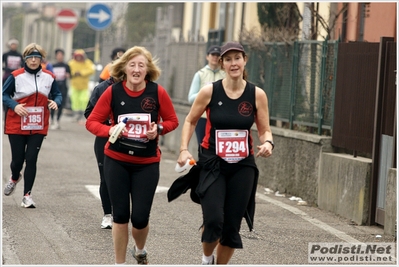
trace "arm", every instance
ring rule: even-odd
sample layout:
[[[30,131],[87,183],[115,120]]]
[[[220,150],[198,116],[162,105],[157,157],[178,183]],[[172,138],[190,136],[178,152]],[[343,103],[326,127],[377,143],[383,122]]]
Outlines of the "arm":
[[[197,71],[194,76],[192,81],[191,84],[189,91],[188,98],[189,103],[192,104],[197,96],[200,89],[200,85],[201,83],[199,74]]]
[[[159,115],[161,117],[162,121],[163,130],[160,134],[164,135],[174,130],[178,127],[179,123],[178,120],[172,101],[170,97],[162,86],[158,85],[158,95],[160,104]]]
[[[67,64],[65,64],[66,72],[66,78],[70,79],[69,78],[71,77],[71,73],[70,66]]]
[[[112,83],[113,82],[109,79],[108,79],[95,86],[91,95],[84,113],[85,118],[87,119],[92,111],[98,100],[102,94]]]
[[[258,135],[261,145],[256,146],[259,150],[255,157],[262,156],[267,157],[271,155],[273,147],[269,142],[266,142],[267,139],[273,141],[273,138],[269,122],[268,100],[265,92],[260,88],[256,86],[256,102],[257,112],[255,117],[255,121],[258,131]]]
[[[61,105],[62,101],[62,95],[60,91],[59,92],[58,84],[54,78],[51,89],[50,94],[51,97],[50,98],[56,103],[58,107]]]
[[[190,153],[187,149],[190,141],[195,129],[197,123],[199,119],[204,112],[211,99],[212,94],[213,90],[213,83],[205,86],[200,90],[191,107],[190,111],[186,117],[183,126],[181,135],[180,150],[180,154],[178,160],[178,162],[182,167],[188,159],[194,159]]]
[[[15,109],[15,108],[19,103],[11,98],[15,91],[15,79],[13,75],[10,75],[6,80],[3,86],[2,99],[3,97],[3,104],[7,106],[9,108],[13,110]]]
[[[54,73],[53,66],[51,63],[47,63],[46,65],[46,69],[52,72],[53,73]]]
[[[25,64],[24,59],[22,55],[20,55],[21,61],[21,68],[24,67]]]
[[[93,75],[95,71],[95,67],[93,63],[92,63],[90,59],[89,61],[88,58],[85,63],[86,67],[80,70],[79,72],[81,76],[89,76]]]
[[[70,74],[71,77],[74,77],[76,72],[75,67],[74,69],[75,65],[76,65],[74,60],[73,59],[69,61],[67,65],[69,66]]]
[[[112,93],[112,87],[108,87],[100,97],[97,102],[88,118],[86,122],[86,129],[93,134],[100,137],[109,137],[109,132],[113,126],[103,124],[103,122],[107,120],[112,113],[111,107]]]

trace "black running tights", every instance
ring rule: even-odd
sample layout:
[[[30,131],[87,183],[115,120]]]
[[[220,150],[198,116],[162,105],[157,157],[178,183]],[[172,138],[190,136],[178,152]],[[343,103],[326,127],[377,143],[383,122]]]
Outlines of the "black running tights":
[[[37,161],[39,152],[41,148],[42,143],[45,136],[41,134],[25,135],[16,135],[10,134],[8,136],[11,149],[11,158],[12,158],[10,166],[13,180],[17,180],[25,162],[26,164],[23,177],[24,177],[24,195],[32,190],[33,185],[35,180],[37,169]]]
[[[111,214],[112,212],[111,204],[109,195],[105,180],[104,173],[104,147],[108,139],[109,138],[103,137],[96,137],[95,139],[94,146],[94,150],[97,161],[100,177],[100,183],[99,192],[102,204],[104,215],[107,214]]]

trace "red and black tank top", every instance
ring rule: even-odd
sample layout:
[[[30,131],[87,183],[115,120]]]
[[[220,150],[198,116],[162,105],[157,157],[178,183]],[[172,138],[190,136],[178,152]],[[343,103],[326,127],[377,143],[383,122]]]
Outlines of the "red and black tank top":
[[[247,140],[249,147],[250,154],[253,154],[251,128],[255,120],[256,107],[255,96],[255,85],[248,82],[247,83],[243,93],[238,99],[230,99],[225,92],[221,79],[220,81],[213,82],[213,90],[210,102],[206,110],[208,119],[206,125],[205,136],[201,146],[212,151],[216,151],[215,138],[216,131],[221,130],[247,130],[248,132]]]
[[[148,81],[145,88],[141,94],[135,97],[129,96],[125,90],[122,82],[119,82],[112,85],[112,99],[111,103],[113,114],[113,118],[115,122],[120,122],[120,116],[127,114],[141,114],[145,115],[150,114],[150,122],[157,122],[159,113],[158,84]],[[158,139],[150,140],[144,140],[147,138],[125,138],[121,137],[114,144],[110,144],[109,149],[134,156],[145,157],[152,157],[157,155]]]

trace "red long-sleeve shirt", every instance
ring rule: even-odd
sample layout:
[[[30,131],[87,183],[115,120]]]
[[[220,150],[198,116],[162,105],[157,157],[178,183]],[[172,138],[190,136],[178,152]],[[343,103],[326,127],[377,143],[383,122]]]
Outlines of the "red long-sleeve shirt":
[[[89,117],[87,118],[86,125],[87,130],[93,134],[100,137],[108,137],[110,128],[115,124],[109,126],[102,123],[110,117],[113,118],[113,111],[111,106],[112,98],[112,84],[104,92],[100,97]],[[155,122],[158,124],[161,122],[163,126],[163,131],[160,133],[163,135],[176,129],[179,124],[177,116],[172,102],[166,90],[160,85],[158,87],[159,115]],[[161,154],[158,146],[157,151],[157,157],[140,157],[119,152],[109,149],[110,142],[107,142],[104,149],[104,154],[114,159],[126,162],[141,164],[147,164],[157,162],[159,162]],[[139,97],[145,90],[145,89],[138,92],[133,92],[126,87],[125,82],[122,82],[125,91],[131,98]],[[140,106],[129,112],[143,112]],[[159,136],[158,136],[156,141],[158,142]]]

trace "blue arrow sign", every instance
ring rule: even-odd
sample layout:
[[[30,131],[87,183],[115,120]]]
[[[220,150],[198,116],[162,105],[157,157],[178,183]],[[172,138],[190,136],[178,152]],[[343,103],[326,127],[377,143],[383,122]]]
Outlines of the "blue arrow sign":
[[[97,30],[103,30],[110,26],[110,25],[112,21],[112,13],[109,7],[103,4],[96,4],[92,6],[89,9],[86,14],[86,19],[88,24],[92,29]]]

